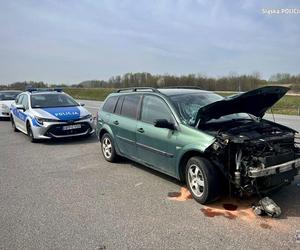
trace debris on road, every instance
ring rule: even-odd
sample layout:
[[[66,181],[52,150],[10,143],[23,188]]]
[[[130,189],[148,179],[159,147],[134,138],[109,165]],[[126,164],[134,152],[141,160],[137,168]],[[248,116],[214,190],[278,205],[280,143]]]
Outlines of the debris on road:
[[[189,190],[185,187],[181,187],[180,192],[170,192],[168,193],[168,197],[170,200],[181,201],[185,201],[193,198],[192,197],[192,196]]]
[[[260,200],[257,204],[252,205],[252,208],[255,214],[261,216],[267,215],[271,217],[276,218],[280,216],[281,214],[281,209],[273,200],[268,197],[264,197],[264,198]]]

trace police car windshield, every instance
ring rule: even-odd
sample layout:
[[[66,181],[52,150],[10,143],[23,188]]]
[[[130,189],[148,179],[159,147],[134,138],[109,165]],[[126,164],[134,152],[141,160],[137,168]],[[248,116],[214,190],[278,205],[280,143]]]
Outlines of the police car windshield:
[[[79,106],[79,105],[75,100],[68,96],[64,94],[33,94],[35,95],[31,95],[31,107],[34,108],[45,108],[58,107],[62,107]]]
[[[0,92],[0,101],[9,100],[15,100],[16,96],[22,92]]]

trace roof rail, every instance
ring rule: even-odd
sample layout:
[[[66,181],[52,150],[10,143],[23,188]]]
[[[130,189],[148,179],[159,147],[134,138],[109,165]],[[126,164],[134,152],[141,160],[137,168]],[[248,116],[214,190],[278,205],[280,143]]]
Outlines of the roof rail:
[[[160,91],[155,88],[151,87],[133,87],[131,88],[124,88],[118,89],[114,92],[120,93],[121,92],[135,92],[150,91],[158,93],[160,93]]]
[[[52,91],[61,92],[64,90],[61,88],[36,88],[28,87],[30,88],[26,88],[26,91],[31,93],[34,92],[41,92]]]
[[[203,90],[203,88],[196,86],[166,86],[162,88],[168,88],[183,89],[198,89]]]

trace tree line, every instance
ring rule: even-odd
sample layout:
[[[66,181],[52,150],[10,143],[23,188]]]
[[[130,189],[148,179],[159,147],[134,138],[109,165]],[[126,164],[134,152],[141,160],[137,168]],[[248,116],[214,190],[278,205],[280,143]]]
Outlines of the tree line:
[[[217,78],[215,77],[209,77],[198,74],[191,74],[178,76],[169,74],[159,75],[152,74],[145,72],[141,72],[139,73],[128,73],[121,75],[114,76],[108,79],[108,81],[100,80],[89,80],[81,82],[77,84],[68,85],[62,84],[47,84],[49,83],[31,81],[17,82],[5,85],[0,85],[0,89],[16,89],[23,90],[29,87],[39,88],[56,87],[92,88],[116,88],[139,87],[159,87],[182,86],[196,86],[205,90],[218,91],[246,91],[267,85],[277,84],[284,85],[288,85],[294,92],[300,92],[300,74],[296,75],[292,75],[287,73],[278,73],[273,75],[267,80],[261,78],[259,73],[257,72],[247,75],[241,75],[231,74],[227,76]]]

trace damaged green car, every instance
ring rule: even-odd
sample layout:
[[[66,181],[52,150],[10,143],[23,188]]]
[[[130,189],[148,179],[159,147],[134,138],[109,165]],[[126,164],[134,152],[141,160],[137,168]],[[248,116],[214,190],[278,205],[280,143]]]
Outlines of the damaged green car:
[[[97,124],[97,133],[101,146],[102,154],[107,161],[114,162],[118,156],[122,156],[181,180],[186,183],[194,199],[202,204],[216,200],[225,189],[241,196],[261,192],[267,192],[292,182],[294,178],[300,171],[300,149],[296,146],[295,137],[297,131],[282,125],[263,119],[264,113],[286,94],[289,88],[268,86],[230,97],[224,98],[212,92],[200,90],[196,88],[184,88],[180,87],[156,89],[152,88],[140,88],[120,89],[108,96],[98,113]]]

